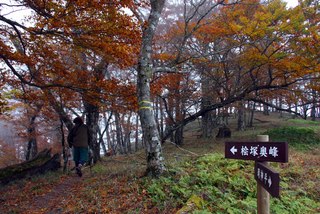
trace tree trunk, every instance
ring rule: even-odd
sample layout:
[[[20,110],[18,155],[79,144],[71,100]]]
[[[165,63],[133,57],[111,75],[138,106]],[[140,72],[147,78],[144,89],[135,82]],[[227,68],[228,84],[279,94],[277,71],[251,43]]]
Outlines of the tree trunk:
[[[257,104],[253,103],[252,104],[252,108],[250,110],[249,120],[248,123],[248,127],[253,127],[253,122],[255,110],[255,105]],[[250,103],[249,104],[250,106]]]
[[[184,115],[182,111],[183,110],[183,106],[181,97],[178,95],[175,100],[175,121],[178,122],[182,121],[184,119]],[[180,147],[183,143],[183,126],[180,126],[175,132],[174,141],[176,145],[180,145]],[[177,84],[178,85],[180,84],[180,80]],[[180,94],[180,91],[177,92]]]
[[[208,112],[204,114],[201,119],[202,123],[201,121],[202,129],[202,133],[201,137],[204,138],[212,138],[213,134],[213,129],[214,125],[213,121],[212,112]]]
[[[124,142],[123,137],[122,130],[120,122],[120,116],[118,112],[114,112],[115,117],[116,133],[116,140],[118,148],[120,154],[125,154],[126,152],[124,144],[123,146]]]
[[[267,105],[263,105],[263,114],[265,115],[269,115],[269,107]]]
[[[104,132],[101,132],[100,128],[98,129],[99,143],[102,149],[104,155],[108,154],[107,153],[107,151],[105,143],[103,139],[103,136]]]
[[[63,163],[63,172],[66,172],[67,171],[68,155],[66,149],[66,143],[65,139],[64,128],[63,122],[60,118],[60,126],[59,130],[61,137],[62,153],[64,162]]]
[[[177,145],[181,146],[183,143],[183,129],[184,127],[182,126],[178,128],[175,132],[175,141],[174,141],[176,145]]]
[[[97,138],[98,130],[99,111],[99,107],[98,107],[87,102],[84,102],[84,105],[86,113],[86,125],[88,126],[90,135],[90,149],[92,149],[93,153],[93,162],[95,163],[101,159],[100,154],[100,146],[99,142]]]
[[[151,59],[152,49],[152,42],[154,35],[165,1],[166,0],[150,0],[151,5],[151,9],[148,20],[145,25],[143,29],[142,42],[138,61],[138,65],[137,69],[138,73],[137,82],[137,90],[139,106],[139,113],[143,135],[143,139],[146,145],[147,167],[146,174],[153,176],[158,177],[165,171],[164,160],[162,154],[162,150],[159,133],[157,127],[153,112],[150,94],[150,81],[153,73],[152,70],[152,63]]]
[[[35,175],[44,173],[51,170],[56,170],[61,167],[60,166],[60,155],[58,154],[51,156],[51,150],[46,149],[37,154],[34,158],[28,161],[19,164],[6,167],[0,170],[0,183],[2,184],[6,184],[9,182],[19,179],[21,179]]]
[[[159,106],[160,110],[160,127],[161,139],[163,138],[164,132],[164,119],[165,117],[163,109],[163,103],[162,99],[159,98],[159,102],[160,108]]]
[[[279,107],[282,108],[282,99],[280,96],[279,101]],[[280,111],[280,118],[283,118],[283,111]]]
[[[130,140],[131,136],[130,138],[132,131],[131,122],[132,112],[130,112],[129,116],[128,116],[126,124],[127,124],[124,128],[124,141],[127,153],[132,153],[131,141]]]
[[[102,133],[101,134],[101,141],[100,141],[105,155],[109,155],[114,154],[112,150],[110,139],[109,131],[109,127],[111,119],[113,115],[113,114],[111,111],[107,120],[106,114],[104,111],[103,115],[104,123],[105,127]],[[107,142],[105,143],[103,139],[104,134],[106,134]],[[106,145],[106,143],[108,148],[107,150]]]
[[[124,140],[125,146],[126,144],[126,149],[127,153],[130,153],[128,154],[132,153],[131,141],[130,140],[131,131],[129,130],[130,131],[126,132]]]
[[[236,128],[240,131],[244,131],[245,129],[245,116],[244,107],[242,101],[239,102],[238,113],[238,128]]]
[[[36,135],[35,124],[36,115],[33,115],[30,119],[30,121],[29,126],[27,131],[28,133],[28,143],[26,156],[26,160],[29,160],[36,156],[37,152],[38,152],[37,143]]]
[[[135,132],[135,151],[138,151],[139,147],[139,119],[138,115],[136,115],[136,119]]]
[[[316,97],[316,91],[314,90],[312,90],[312,97],[311,116],[312,121],[315,121],[316,119],[316,104],[317,106]]]
[[[116,154],[115,147],[112,139],[110,135],[110,127],[112,128],[112,126],[109,126],[108,127],[106,131],[106,135],[107,139],[108,150],[114,155]]]
[[[213,94],[210,91],[210,81],[206,74],[204,66],[201,66],[201,88],[202,92],[201,109],[204,109],[212,104],[212,97],[209,96]],[[201,119],[202,133],[201,137],[204,138],[212,138],[213,134],[214,125],[213,120],[213,112],[209,111],[204,114]]]

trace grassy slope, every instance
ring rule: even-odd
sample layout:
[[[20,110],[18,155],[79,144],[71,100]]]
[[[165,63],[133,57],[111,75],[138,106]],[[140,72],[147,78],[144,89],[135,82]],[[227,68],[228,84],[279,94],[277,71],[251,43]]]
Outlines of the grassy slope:
[[[243,213],[244,209],[248,213],[255,213],[256,208],[255,189],[255,182],[253,178],[253,166],[251,161],[235,161],[231,160],[227,161],[223,158],[224,148],[224,140],[207,140],[195,139],[196,131],[196,127],[189,127],[190,129],[186,138],[186,143],[183,148],[198,154],[202,157],[213,158],[216,165],[221,165],[225,166],[224,173],[212,166],[201,166],[198,159],[189,162],[189,166],[183,170],[198,170],[191,167],[196,166],[208,170],[214,171],[214,175],[208,174],[202,176],[206,177],[213,176],[206,181],[209,183],[217,177],[229,173],[229,177],[224,179],[231,179],[226,183],[233,184],[229,188],[240,192],[247,188],[253,188],[251,192],[245,198],[237,193],[230,193],[227,189],[219,192],[226,192],[227,196],[225,194],[221,195],[211,192],[215,199],[208,199],[204,201],[210,203],[210,206],[202,206],[201,211],[208,210],[214,213]],[[305,147],[297,146],[297,142],[289,142],[289,163],[283,164],[271,163],[272,167],[278,171],[282,180],[281,185],[281,200],[276,199],[272,199],[271,208],[272,213],[298,213],[305,212],[316,213],[320,211],[320,187],[319,183],[320,177],[320,156],[319,137],[316,145],[311,145],[307,151]],[[240,132],[236,131],[235,120],[231,120],[230,125],[233,131],[232,140],[255,140],[257,135],[266,133],[269,130],[284,127],[290,127],[308,129],[314,130],[317,134],[316,138],[320,136],[320,122],[305,121],[288,117],[280,118],[278,114],[272,114],[269,116],[265,116],[260,113],[255,115],[255,122],[253,128],[249,128],[244,132]],[[191,189],[194,182],[189,183],[181,177],[172,174],[166,177],[180,183],[179,185],[191,185],[187,188]],[[234,165],[252,164],[246,168],[239,171],[228,172],[228,169]],[[160,195],[154,192],[158,185],[172,185],[169,180],[156,184],[153,183],[154,187],[150,190],[154,198]],[[195,192],[198,197],[203,193],[193,190],[190,194],[186,192],[182,194],[184,204]],[[167,152],[171,164],[175,161],[172,157],[177,155],[177,151],[173,148],[168,148],[169,154]],[[219,206],[214,205],[220,198],[224,198],[224,202],[219,202],[226,208],[219,211]],[[181,158],[188,153],[179,151]],[[241,177],[241,179],[233,183],[234,177]],[[298,142],[303,142],[310,137],[306,136]],[[205,189],[210,188],[205,185],[199,188]],[[213,157],[209,154],[220,154],[220,160],[219,155]],[[277,141],[272,136],[269,141]],[[201,175],[197,175],[199,179],[204,179]],[[227,210],[230,206],[236,209]],[[184,177],[191,176],[188,172]],[[250,185],[246,184],[245,181],[249,181]],[[172,170],[178,170],[174,166]],[[173,192],[170,188],[167,192]],[[235,203],[227,203],[228,200]],[[237,200],[243,203],[237,204]],[[239,185],[238,189],[233,187]],[[255,208],[251,211],[249,207]],[[184,189],[180,186],[176,188]],[[221,182],[223,185],[223,178]]]
[[[0,191],[6,193],[0,196],[0,212],[9,213],[19,213],[27,210],[31,212],[36,210],[46,212],[50,211],[63,212],[85,212],[89,210],[93,212],[118,213],[173,213],[185,205],[187,200],[192,200],[198,204],[199,213],[212,212],[217,208],[212,201],[220,201],[219,213],[236,212],[244,208],[248,213],[255,213],[255,182],[253,178],[253,165],[248,161],[239,161],[227,160],[223,158],[224,146],[224,140],[209,139],[205,140],[197,138],[199,128],[198,123],[194,122],[186,127],[185,142],[183,147],[179,148],[167,142],[163,146],[164,156],[170,172],[160,180],[154,181],[140,177],[145,169],[145,156],[143,151],[127,156],[108,157],[93,168],[92,174],[87,170],[83,179],[73,181],[78,178],[72,175],[55,174],[19,182],[0,189]],[[319,147],[306,151],[298,151],[290,147],[288,164],[272,164],[280,173],[283,182],[281,183],[283,200],[272,200],[272,206],[276,205],[277,209],[302,205],[294,201],[305,200],[305,205],[319,201],[320,151]],[[255,115],[254,128],[250,128],[244,132],[235,131],[235,120],[230,118],[230,126],[232,130],[232,140],[254,140],[258,134],[262,134],[270,128],[286,126],[308,126],[320,133],[320,127],[318,123],[303,122],[286,118],[280,119],[278,115],[264,116],[260,113]],[[34,205],[43,203],[48,197],[53,197],[54,202],[49,206],[40,208]],[[199,179],[207,189],[195,188]],[[49,193],[58,188],[60,194],[56,193],[52,196]],[[167,186],[166,192],[161,193],[159,189]],[[236,210],[227,210],[224,206],[230,206]],[[243,191],[239,191],[244,185],[248,187]],[[234,191],[238,198],[234,199]],[[180,185],[190,185],[182,188]],[[172,185],[172,181],[178,185]]]

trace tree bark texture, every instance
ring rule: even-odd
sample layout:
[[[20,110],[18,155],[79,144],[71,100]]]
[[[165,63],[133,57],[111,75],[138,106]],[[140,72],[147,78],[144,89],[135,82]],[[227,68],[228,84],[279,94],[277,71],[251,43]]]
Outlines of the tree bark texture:
[[[255,110],[255,106],[256,106],[255,102],[251,103],[251,105],[250,105],[250,101],[248,104],[250,106],[251,106],[250,113],[249,115],[248,122],[248,127],[253,127],[253,122]]]
[[[26,160],[29,160],[36,156],[36,155],[38,152],[37,141],[36,136],[36,132],[35,121],[37,116],[35,115],[33,115],[30,119],[30,121],[29,126],[27,130],[28,136],[28,143],[26,156]]]
[[[199,68],[201,72],[201,88],[202,94],[201,105],[201,109],[205,109],[206,107],[211,105],[213,101],[212,99],[212,95],[210,87],[210,82],[209,78],[206,73],[205,70],[206,69],[204,65]],[[201,137],[204,138],[212,138],[213,136],[214,123],[213,122],[213,112],[209,111],[202,115],[201,121],[202,127],[202,133]]]
[[[213,122],[213,112],[208,112],[204,114],[201,119],[202,133],[201,137],[204,138],[212,138],[213,134],[213,129],[215,126]],[[206,101],[202,101],[202,106],[206,105],[203,103]],[[204,96],[203,99],[205,99]]]
[[[92,149],[93,153],[93,160],[95,164],[101,158],[100,155],[100,143],[97,138],[98,132],[99,108],[99,107],[95,105],[89,104],[91,103],[84,102],[85,109],[87,117],[86,118],[86,125],[88,126],[90,135],[90,148]]]
[[[114,112],[115,117],[116,133],[117,147],[119,151],[117,151],[121,154],[126,154],[126,149],[124,145],[122,129],[120,121],[120,114],[118,112]]]
[[[153,73],[152,70],[152,63],[151,59],[152,49],[152,42],[159,20],[163,7],[165,3],[165,0],[151,0],[151,10],[148,19],[147,23],[143,29],[142,42],[139,56],[138,65],[137,72],[138,70],[137,87],[137,93],[139,105],[139,113],[143,135],[143,139],[146,146],[147,166],[147,174],[156,177],[160,176],[165,170],[164,161],[162,154],[162,149],[159,134],[154,116],[151,100],[150,93],[150,81]]]
[[[237,123],[238,127],[237,129],[240,131],[244,131],[246,127],[245,120],[245,114],[244,105],[242,101],[239,102],[238,113],[238,119]]]
[[[135,127],[135,152],[137,152],[139,148],[139,118],[140,117],[136,116]]]
[[[175,121],[179,122],[183,120],[185,116],[185,115],[183,112],[184,109],[183,104],[182,98],[179,96],[177,96],[175,100]],[[180,126],[175,132],[174,141],[176,145],[182,145],[183,143],[183,136],[184,126]],[[180,79],[177,83],[177,85],[180,85],[181,80],[180,82]],[[180,92],[182,91],[178,91],[178,94],[182,93]],[[179,87],[176,88],[180,88],[180,86]]]
[[[67,170],[68,156],[66,148],[66,141],[64,131],[63,121],[60,118],[60,122],[59,133],[61,137],[62,152],[63,160],[64,160],[63,163],[63,171],[66,172]]]

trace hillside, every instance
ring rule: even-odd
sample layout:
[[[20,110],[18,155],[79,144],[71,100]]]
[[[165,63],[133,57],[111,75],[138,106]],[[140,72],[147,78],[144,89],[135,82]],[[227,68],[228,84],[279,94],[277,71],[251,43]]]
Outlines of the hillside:
[[[162,146],[168,169],[168,173],[158,180],[153,180],[143,177],[145,166],[144,150],[127,156],[119,156],[107,157],[91,169],[86,167],[83,178],[77,177],[72,171],[67,174],[59,172],[20,181],[0,188],[0,213],[155,213],[174,213],[181,209],[190,210],[186,213],[239,213],[244,210],[248,213],[254,213],[256,208],[255,197],[255,182],[253,176],[253,165],[248,161],[240,161],[228,160],[223,157],[225,139],[215,139],[205,140],[198,138],[199,132],[199,123],[195,122],[186,126],[185,143],[181,148],[167,142]],[[306,147],[290,145],[289,156],[289,164],[272,164],[281,174],[281,199],[272,199],[271,203],[278,213],[288,210],[306,211],[313,213],[319,212],[320,190],[319,184],[320,176],[320,152],[319,141]],[[307,127],[315,131],[315,137],[320,137],[320,126],[319,122],[304,121],[287,117],[279,118],[278,113],[267,116],[257,113],[254,122],[254,127],[242,132],[235,131],[235,119],[230,118],[230,126],[232,130],[232,138],[227,140],[254,140],[258,134],[262,134],[275,128],[286,127]],[[186,205],[187,201],[195,203],[192,209]],[[307,136],[298,140],[304,143]]]

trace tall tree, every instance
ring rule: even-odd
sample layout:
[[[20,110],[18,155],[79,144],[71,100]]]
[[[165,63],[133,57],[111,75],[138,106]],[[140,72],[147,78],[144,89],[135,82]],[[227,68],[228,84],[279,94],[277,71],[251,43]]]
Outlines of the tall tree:
[[[108,96],[114,92],[109,88],[116,86],[113,80],[106,80],[103,75],[104,67],[100,64],[113,64],[122,68],[132,65],[135,61],[134,53],[139,49],[135,48],[139,43],[139,32],[130,16],[124,12],[123,8],[133,3],[129,1],[113,2],[111,5],[109,1],[66,1],[64,5],[60,2],[53,2],[48,0],[40,2],[26,1],[24,5],[34,11],[33,15],[30,19],[34,21],[34,27],[27,27],[16,21],[0,16],[0,21],[4,24],[2,30],[5,36],[0,44],[3,50],[0,56],[14,75],[6,75],[12,80],[45,90],[45,93],[49,94],[49,102],[69,128],[73,125],[64,110],[69,107],[76,108],[75,103],[82,104],[76,100],[82,99],[87,115],[87,122],[92,131],[93,147],[98,160],[100,147],[96,139],[100,103],[113,103],[115,99]],[[13,43],[19,42],[22,48],[14,51],[8,41],[11,36]],[[62,88],[66,89],[61,91],[64,102],[57,102],[56,91]],[[21,69],[24,65],[28,70]],[[22,2],[17,1],[17,5]],[[104,99],[108,101],[101,102]]]
[[[145,143],[146,147],[147,163],[147,173],[153,176],[157,177],[161,175],[165,170],[165,168],[159,132],[157,126],[154,115],[151,101],[150,88],[150,81],[153,73],[152,58],[152,45],[153,39],[160,17],[163,8],[166,0],[150,0],[150,4],[151,8],[147,22],[143,27],[142,39],[140,51],[138,61],[138,65],[137,69],[138,73],[137,82],[137,93],[139,105],[139,113],[143,135],[143,139]]]

